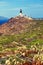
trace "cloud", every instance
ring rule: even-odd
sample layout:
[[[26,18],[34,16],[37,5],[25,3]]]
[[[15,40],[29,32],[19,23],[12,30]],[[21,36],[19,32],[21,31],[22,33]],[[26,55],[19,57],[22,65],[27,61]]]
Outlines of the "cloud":
[[[8,11],[13,10],[19,10],[19,8],[11,8],[7,9]]]
[[[0,1],[0,6],[7,6],[8,3],[3,1]]]
[[[26,9],[28,7],[20,7],[16,8],[11,8],[6,10],[12,10],[10,11],[15,10]]]
[[[4,11],[10,11],[19,10],[19,8],[4,8],[0,10],[1,12],[1,10]]]
[[[19,8],[15,7],[17,8],[13,7],[15,8],[5,8],[4,10],[4,8],[0,10],[5,11],[19,11],[20,9],[24,9],[24,10],[28,8],[26,7],[17,7]]]
[[[43,5],[43,4],[31,4],[28,6],[33,7],[42,7]]]

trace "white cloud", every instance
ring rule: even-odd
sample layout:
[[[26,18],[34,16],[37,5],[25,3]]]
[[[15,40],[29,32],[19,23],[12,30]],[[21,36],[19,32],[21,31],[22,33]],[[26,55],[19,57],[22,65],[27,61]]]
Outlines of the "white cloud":
[[[6,9],[9,10],[19,10],[19,8],[9,8],[11,9]]]
[[[7,6],[8,3],[3,1],[0,1],[0,6]]]
[[[10,11],[15,10],[26,9],[28,7],[20,7],[16,8],[11,8],[6,10],[12,10]]]
[[[43,4],[31,4],[28,6],[33,7],[42,7],[43,5]]]
[[[17,8],[13,7],[15,8],[5,8],[4,10],[4,8],[0,10],[5,11],[17,11],[21,9],[27,9],[27,7],[17,7],[19,8],[15,7]]]
[[[12,11],[19,10],[19,8],[5,8],[4,10],[4,8],[0,10],[1,12],[1,10],[4,11]]]

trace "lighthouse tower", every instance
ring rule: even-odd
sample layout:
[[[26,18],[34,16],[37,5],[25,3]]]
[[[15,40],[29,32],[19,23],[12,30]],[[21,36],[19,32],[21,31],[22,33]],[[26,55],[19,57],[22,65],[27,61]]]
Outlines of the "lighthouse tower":
[[[22,17],[23,17],[22,9],[20,9],[20,13],[19,16]]]

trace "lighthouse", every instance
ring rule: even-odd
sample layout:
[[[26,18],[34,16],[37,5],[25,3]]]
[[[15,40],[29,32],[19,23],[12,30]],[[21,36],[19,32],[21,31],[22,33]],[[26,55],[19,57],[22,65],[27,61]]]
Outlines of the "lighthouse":
[[[20,9],[20,13],[22,13],[22,9]]]
[[[19,16],[22,17],[23,17],[22,9],[20,9],[20,11]]]

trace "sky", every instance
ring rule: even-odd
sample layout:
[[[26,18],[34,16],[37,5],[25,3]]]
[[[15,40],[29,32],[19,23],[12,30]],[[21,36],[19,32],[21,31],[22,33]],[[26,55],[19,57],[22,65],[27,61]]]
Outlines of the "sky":
[[[18,15],[19,15],[20,8],[21,9],[23,10],[23,14],[29,16],[29,17],[38,18],[43,18],[43,0],[0,0],[0,16],[8,17],[8,18],[17,16]]]

